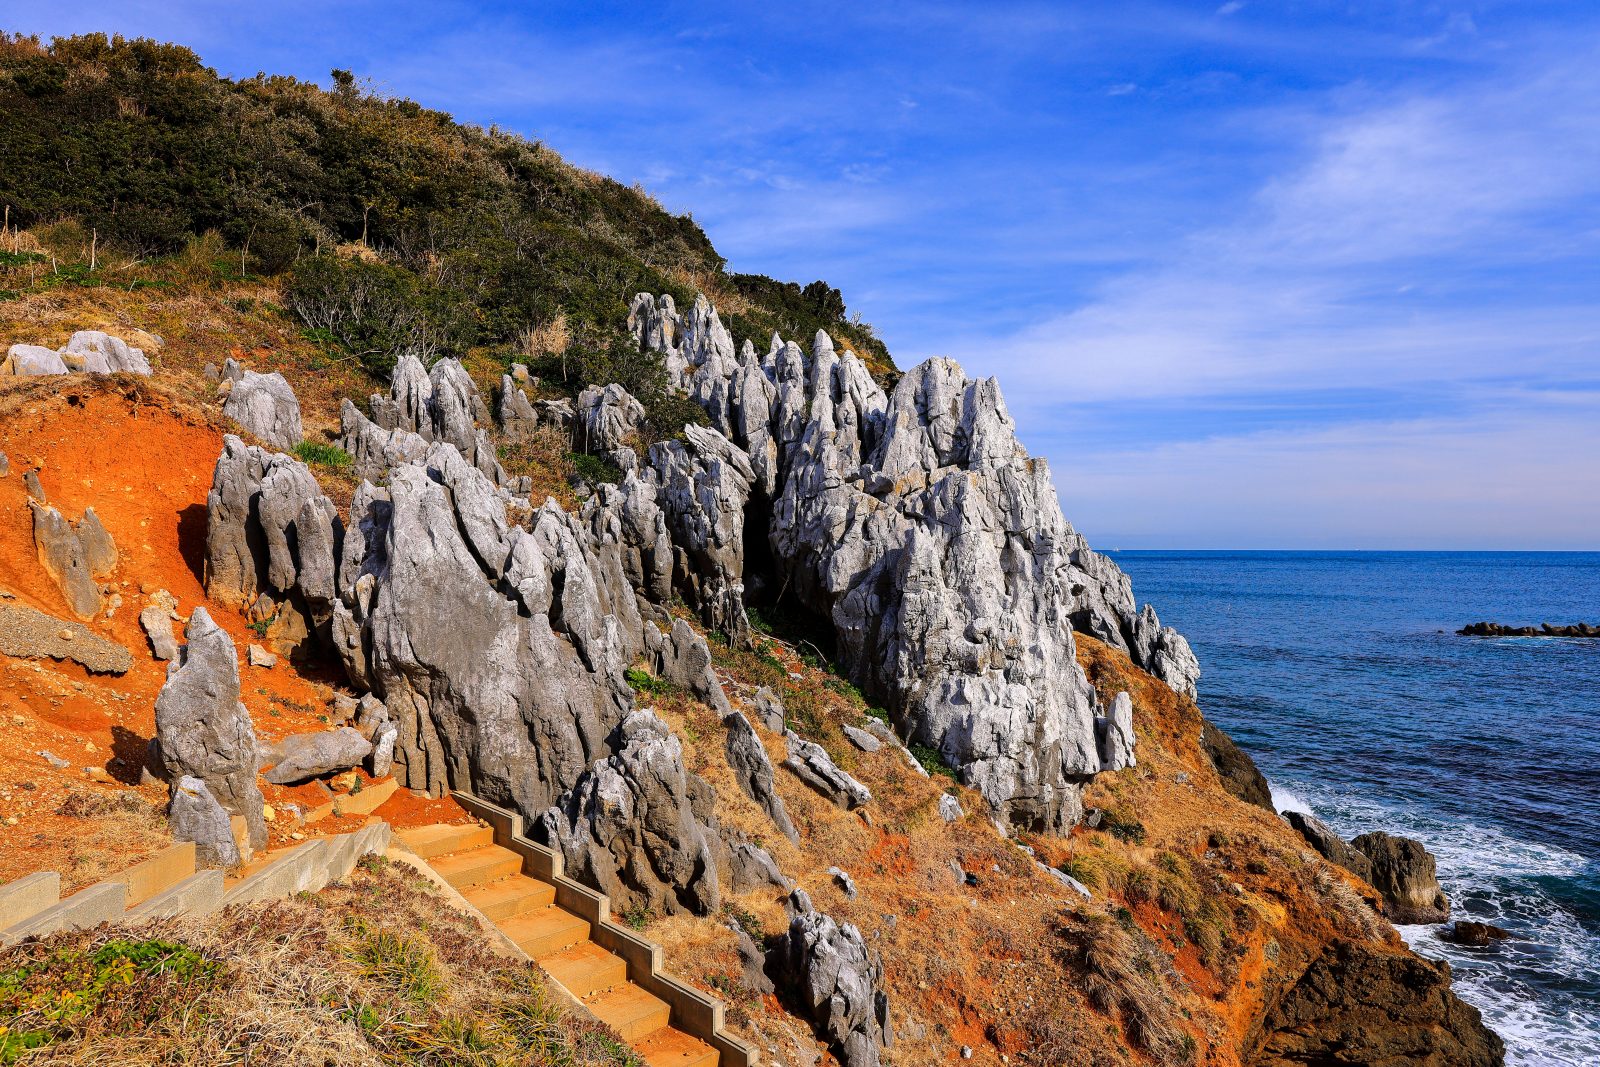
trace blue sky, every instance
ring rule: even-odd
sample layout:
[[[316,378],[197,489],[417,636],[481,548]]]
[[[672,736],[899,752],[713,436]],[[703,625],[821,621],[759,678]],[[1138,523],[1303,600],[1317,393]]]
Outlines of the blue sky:
[[[1600,6],[1590,3],[1297,2],[1010,4],[642,4],[50,2],[12,1],[0,24],[45,35],[101,29],[184,41],[224,74],[289,73],[325,82],[329,68],[349,67],[384,91],[542,139],[576,162],[643,186],[700,221],[734,268],[799,280],[826,277],[885,338],[903,367],[931,355],[954,355],[974,374],[998,374],[1025,444],[1050,458],[1066,515],[1098,545],[1130,547],[1600,548]]]

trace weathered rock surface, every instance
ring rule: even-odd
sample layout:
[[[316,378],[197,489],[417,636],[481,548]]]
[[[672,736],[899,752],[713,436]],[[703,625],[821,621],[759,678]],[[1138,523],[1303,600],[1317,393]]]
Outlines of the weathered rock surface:
[[[7,357],[0,365],[0,376],[42,376],[68,373],[69,369],[57,351],[36,345],[14,344],[9,347]]]
[[[74,334],[67,344],[58,350],[30,344],[12,344],[0,369],[0,376],[33,376],[63,374],[75,372],[105,374],[126,372],[149,376],[151,369],[143,351],[128,345],[125,341],[100,331],[81,331]]]
[[[59,619],[24,605],[0,603],[0,654],[18,658],[48,658],[75,662],[91,673],[123,674],[133,666],[133,657],[126,648],[99,635],[79,623]]]
[[[245,818],[252,848],[262,848],[266,842],[266,828],[262,813],[263,798],[255,777],[260,763],[255,732],[249,715],[241,701],[237,654],[231,637],[215,623],[204,607],[195,607],[186,629],[186,641],[177,660],[169,666],[167,678],[155,706],[157,748],[168,780],[175,783],[187,776],[201,779],[224,809]]]
[[[213,484],[208,497],[206,591],[211,599],[248,610],[254,619],[274,619],[273,638],[280,651],[295,651],[301,641],[314,635],[327,645],[331,640],[336,561],[343,537],[342,524],[308,468],[292,456],[246,445],[236,435],[227,435],[213,475]]]
[[[838,806],[848,809],[859,808],[871,802],[871,794],[867,787],[838,767],[822,746],[806,740],[791,731],[785,734],[788,753],[782,765],[814,790]]]
[[[865,752],[874,753],[880,751],[883,742],[866,730],[848,724],[842,727],[845,736],[855,746]]]
[[[1485,947],[1496,941],[1511,939],[1512,934],[1508,931],[1492,924],[1470,921],[1458,920],[1450,927],[1440,931],[1439,936],[1442,940],[1470,947]]]
[[[66,346],[59,350],[62,360],[70,370],[96,374],[129,373],[149,376],[152,372],[145,354],[141,349],[131,346],[121,339],[100,331],[80,331],[73,335]]]
[[[373,751],[374,745],[356,729],[346,726],[334,730],[295,735],[283,739],[276,747],[276,763],[264,777],[272,784],[284,785],[302,782],[319,776],[349,769],[362,764]]]
[[[1106,714],[1096,717],[1095,724],[1097,743],[1102,769],[1110,772],[1136,766],[1135,747],[1131,698],[1127,692],[1118,692]]]
[[[596,763],[571,790],[541,817],[538,830],[564,854],[569,875],[607,892],[620,907],[640,906],[654,911],[708,913],[717,909],[720,897],[717,873],[715,802],[708,786],[685,771],[680,743],[663,722],[650,711],[634,711],[619,726],[614,754]]]
[[[1307,813],[1296,811],[1285,811],[1283,816],[1307,841],[1324,858],[1370,881],[1371,877],[1371,863],[1365,854],[1351,847],[1326,823]]]
[[[747,455],[716,431],[693,425],[685,427],[683,441],[666,441],[650,446],[648,479],[657,486],[657,499],[671,533],[676,556],[675,583],[709,629],[721,632],[737,645],[747,644],[750,633],[744,607],[744,518],[754,475]]]
[[[77,524],[72,524],[55,508],[38,501],[31,501],[35,547],[41,565],[57,584],[74,614],[83,619],[91,618],[98,614],[104,605],[100,588],[95,579],[109,575],[116,565],[117,554],[112,540],[91,507]]]
[[[1228,734],[1209,720],[1204,720],[1202,727],[1202,747],[1216,770],[1224,787],[1236,797],[1276,813],[1269,784],[1249,755],[1235,743]]]
[[[874,1067],[881,1063],[882,1050],[892,1043],[887,994],[882,989],[882,962],[869,952],[861,932],[851,923],[842,924],[815,909],[803,889],[790,894],[791,922],[778,952],[778,972],[795,986],[797,994],[818,1029],[844,1067]]]
[[[724,716],[732,711],[720,682],[713,671],[710,651],[704,639],[681,619],[675,619],[669,633],[664,635],[650,622],[644,624],[644,651],[650,659],[653,674],[686,690]]]
[[[224,404],[224,414],[258,438],[277,449],[287,451],[302,441],[303,433],[300,406],[292,388],[280,373],[261,374],[247,369],[233,385]]]
[[[700,401],[727,447],[715,447],[737,479],[715,478],[715,489],[680,494],[701,527],[731,531],[741,495],[746,515],[763,517],[775,575],[746,574],[742,551],[723,553],[709,562],[719,629],[738,634],[732,586],[785,588],[834,625],[842,661],[853,680],[888,704],[907,739],[932,746],[988,799],[1000,821],[1061,830],[1081,812],[1081,785],[1101,769],[1090,688],[1076,664],[1071,632],[1075,625],[1115,645],[1179,690],[1192,695],[1198,669],[1184,639],[1135,606],[1127,576],[1090,548],[1062,517],[1046,467],[1022,451],[994,381],[970,382],[950,360],[932,360],[906,374],[887,397],[852,352],[836,353],[828,336],[819,332],[808,355],[776,338],[763,358],[748,343],[738,355],[713,308],[701,298],[686,316],[670,301],[640,294],[628,318],[637,340],[663,355],[672,383]],[[682,486],[686,456],[661,465]],[[676,539],[695,546],[698,532],[675,526]]]
[[[1504,1045],[1482,1022],[1480,1013],[1451,993],[1449,965],[1427,961],[1408,954],[1346,941],[1335,941],[1322,952],[1291,987],[1269,1001],[1243,1062],[1259,1067],[1365,1067],[1379,1063],[1423,1067],[1497,1067],[1504,1062]]]
[[[725,747],[727,761],[734,771],[740,788],[766,812],[778,830],[791,840],[798,843],[799,835],[788,815],[783,801],[776,791],[774,770],[759,737],[747,718],[741,713],[733,712],[723,720],[728,730]]]
[[[577,424],[576,433],[578,446],[586,451],[605,454],[620,448],[637,430],[646,415],[643,405],[620,385],[614,383],[604,387],[590,386],[580,393],[576,406]]]
[[[357,474],[370,479],[382,474],[383,466],[372,458],[375,453],[415,460],[423,457],[413,436],[425,444],[441,442],[454,446],[461,456],[487,476],[496,485],[506,485],[507,478],[484,428],[489,425],[489,413],[475,384],[457,359],[440,359],[429,372],[414,354],[408,353],[400,358],[392,375],[390,396],[373,395],[369,404],[373,415],[370,423],[351,405],[342,411],[341,446],[355,458]],[[400,432],[385,442],[366,428],[374,423],[379,431]]]
[[[1376,831],[1355,837],[1350,844],[1370,861],[1368,880],[1383,897],[1388,917],[1397,924],[1438,923],[1448,918],[1450,906],[1437,881],[1435,860],[1422,844],[1413,839]]]
[[[735,893],[740,893],[771,886],[787,891],[794,884],[783,875],[776,862],[767,851],[748,841],[736,840],[730,849],[729,868],[729,879]]]
[[[139,611],[139,625],[150,642],[150,653],[158,659],[178,659],[178,638],[173,632],[173,623],[163,610],[152,605]]]
[[[173,786],[167,812],[169,828],[174,840],[195,842],[196,865],[203,868],[231,868],[242,862],[237,843],[234,838],[228,813],[212,794],[202,779],[188,775],[178,778]]]
[[[965,814],[957,798],[949,794],[941,794],[939,801],[939,811],[942,819],[947,823],[959,821]]]

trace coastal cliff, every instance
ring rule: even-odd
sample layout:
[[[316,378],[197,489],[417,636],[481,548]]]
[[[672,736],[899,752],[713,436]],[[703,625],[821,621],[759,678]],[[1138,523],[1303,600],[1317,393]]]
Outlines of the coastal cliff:
[[[239,727],[285,716],[314,736],[360,730],[371,776],[381,735],[403,805],[442,806],[456,789],[517,812],[578,880],[609,895],[618,915],[658,940],[688,981],[729,1001],[729,1025],[775,1063],[1038,1063],[1491,1065],[1504,1058],[1499,1041],[1450,990],[1448,969],[1411,954],[1385,917],[1385,901],[1360,873],[1328,861],[1276,813],[1250,758],[1201,714],[1196,655],[1065,518],[1046,463],[1022,449],[998,384],[936,359],[902,372],[830,307],[803,346],[782,333],[795,319],[764,285],[728,283],[605,294],[594,345],[523,353],[466,333],[434,350],[413,337],[368,360],[318,326],[308,269],[286,266],[276,283],[190,264],[166,286],[20,290],[2,320],[18,344],[58,354],[79,330],[129,334],[151,372],[62,366],[0,380],[0,449],[29,479],[0,476],[0,585],[41,613],[73,610],[60,570],[39,566],[33,516],[43,502],[81,519],[50,531],[133,548],[96,572],[89,618],[100,637],[135,654],[120,689],[55,659],[7,675],[26,728],[116,750],[123,777],[88,777],[87,789],[166,800],[170,788],[141,771],[217,779],[212,804],[249,817],[251,835],[285,841],[258,813],[315,787],[254,777],[287,750]],[[192,685],[157,591],[179,590],[197,671],[207,642],[261,646],[224,684]],[[197,693],[192,730],[237,736],[225,768],[159,744],[171,684]],[[13,52],[9,83],[33,117],[49,109],[39,71],[77,60]],[[24,746],[0,750],[9,778],[63,790],[70,774]],[[374,103],[266,87],[335,124]],[[84,695],[119,710],[115,735],[87,714],[55,711]],[[327,260],[334,272],[382,268],[386,258],[367,247]],[[683,224],[670,223],[671,245],[721,269]],[[620,263],[653,239],[651,223],[606,249]],[[8,865],[41,823],[0,830]],[[109,598],[145,598],[150,631]],[[349,762],[305,776],[327,782]],[[772,325],[761,350],[748,329]]]

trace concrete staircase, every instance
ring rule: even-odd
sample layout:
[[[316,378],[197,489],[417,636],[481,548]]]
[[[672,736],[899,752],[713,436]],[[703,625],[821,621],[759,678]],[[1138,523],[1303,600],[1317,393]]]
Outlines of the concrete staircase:
[[[228,880],[221,870],[198,870],[193,842],[179,842],[121,873],[62,899],[59,872],[36,872],[0,886],[0,948],[33,936],[43,936],[63,930],[86,929],[105,923],[133,923],[165,917],[203,917],[234,903],[283,898],[301,891],[315,891],[348,875],[362,855],[384,852],[391,834],[387,824],[377,820],[352,833],[319,839],[263,856]]]
[[[526,873],[530,865],[522,852],[496,843],[496,831],[489,826],[437,825],[398,832],[399,841],[422,859],[510,941],[541,966],[560,987],[628,1042],[650,1067],[734,1067],[714,1046],[672,1025],[673,1006],[630,978],[628,960],[595,942],[591,921],[559,904],[557,885]]]

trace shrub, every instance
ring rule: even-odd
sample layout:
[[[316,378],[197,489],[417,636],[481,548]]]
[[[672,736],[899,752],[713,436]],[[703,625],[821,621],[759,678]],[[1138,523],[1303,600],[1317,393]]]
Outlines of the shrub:
[[[566,457],[578,479],[591,484],[608,483],[614,484],[621,482],[623,476],[620,468],[609,458],[588,453],[570,452]]]
[[[674,692],[676,687],[666,681],[655,677],[643,669],[637,668],[628,668],[625,672],[625,679],[631,687],[637,692],[660,696]]]
[[[408,272],[388,264],[321,255],[302,260],[293,270],[285,290],[286,304],[309,329],[322,332],[375,373],[391,371],[400,355],[410,352],[428,363],[439,353],[444,336],[431,318],[415,279]]]

